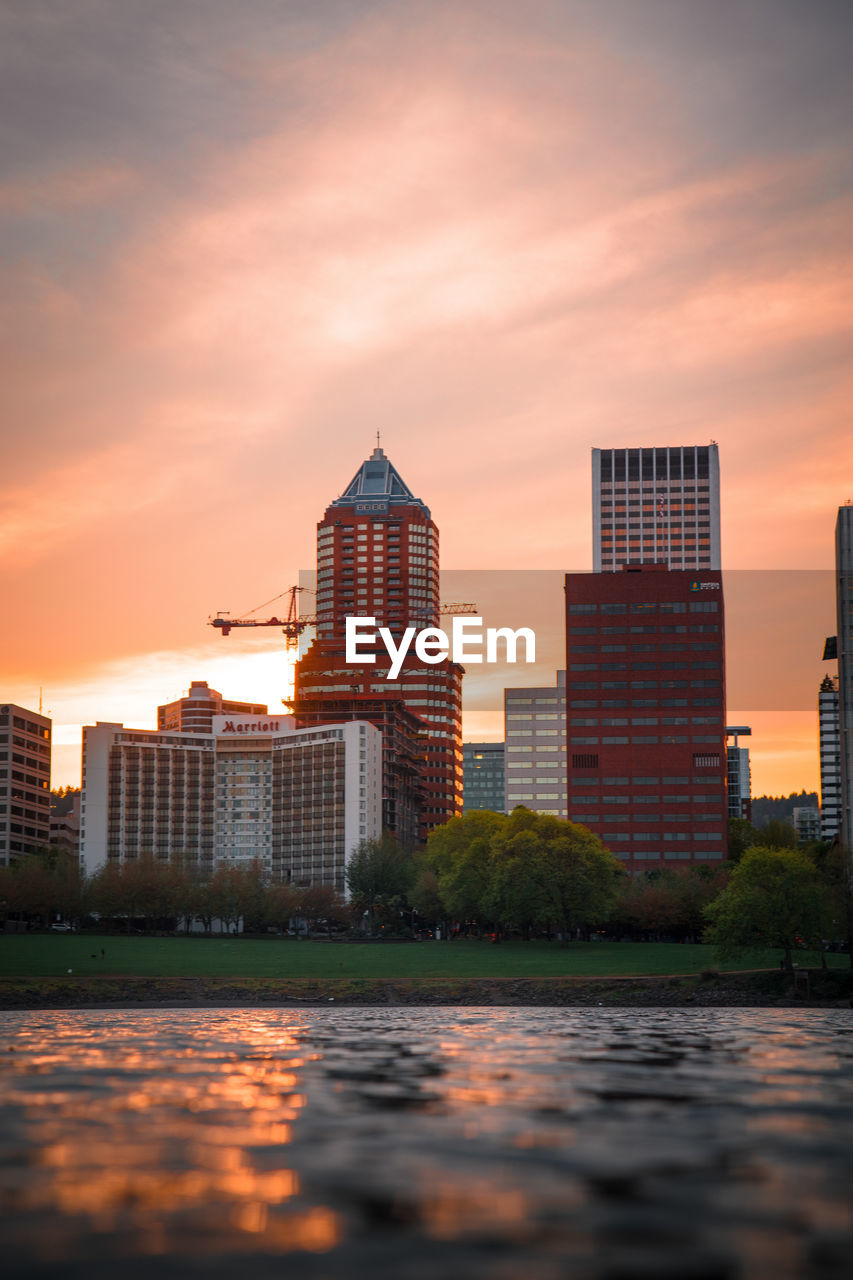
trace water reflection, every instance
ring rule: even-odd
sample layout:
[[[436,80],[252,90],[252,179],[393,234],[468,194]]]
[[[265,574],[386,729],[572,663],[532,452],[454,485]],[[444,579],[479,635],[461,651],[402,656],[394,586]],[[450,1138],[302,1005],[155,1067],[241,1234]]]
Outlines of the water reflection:
[[[853,1231],[849,1188],[853,1106],[853,1015],[848,1011],[788,1011],[378,1010],[47,1012],[0,1014],[0,1198],[6,1273],[105,1275],[116,1267],[182,1274],[193,1265],[225,1270],[251,1258],[254,1271],[272,1275],[289,1256],[305,1277],[411,1276],[536,1277],[558,1276],[714,1280],[846,1277]]]

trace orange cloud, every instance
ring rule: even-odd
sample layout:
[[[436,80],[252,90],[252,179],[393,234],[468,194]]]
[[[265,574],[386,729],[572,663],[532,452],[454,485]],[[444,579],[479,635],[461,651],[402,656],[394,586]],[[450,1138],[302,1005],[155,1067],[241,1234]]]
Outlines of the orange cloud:
[[[849,141],[780,134],[711,136],[696,103],[703,86],[640,40],[581,4],[568,20],[561,5],[462,7],[438,4],[362,14],[309,40],[222,40],[215,23],[192,46],[248,107],[238,127],[189,96],[186,119],[217,123],[220,131],[182,144],[187,169],[137,122],[124,150],[112,137],[63,157],[37,155],[0,189],[0,234],[8,248],[0,305],[7,414],[0,488],[0,589],[24,622],[2,635],[4,671],[22,688],[87,680],[100,665],[204,646],[204,619],[220,605],[245,610],[289,585],[313,560],[314,524],[372,445],[375,429],[407,481],[434,508],[446,567],[583,569],[590,564],[589,447],[720,442],[726,559],[738,567],[830,566],[833,522],[853,460],[849,431],[850,245]],[[88,718],[79,705],[65,711],[73,724]],[[748,76],[730,92],[757,93]]]

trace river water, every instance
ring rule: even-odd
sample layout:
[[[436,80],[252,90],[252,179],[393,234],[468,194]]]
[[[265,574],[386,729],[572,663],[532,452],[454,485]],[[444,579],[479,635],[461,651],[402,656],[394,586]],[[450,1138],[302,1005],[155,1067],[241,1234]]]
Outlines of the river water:
[[[853,1012],[845,1010],[337,1009],[49,1011],[0,1013],[0,1195],[3,1275],[105,1278],[219,1276],[432,1280],[783,1280],[790,1276],[832,1280],[853,1274]]]

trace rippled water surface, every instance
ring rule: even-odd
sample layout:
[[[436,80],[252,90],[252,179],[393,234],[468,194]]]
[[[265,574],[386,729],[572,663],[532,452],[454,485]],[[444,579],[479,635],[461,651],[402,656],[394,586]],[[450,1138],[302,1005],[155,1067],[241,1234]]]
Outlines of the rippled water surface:
[[[0,1014],[0,1189],[3,1274],[82,1276],[202,1276],[386,1277],[559,1280],[741,1280],[849,1276],[853,1254],[853,1015],[850,1011],[466,1009],[81,1011]]]

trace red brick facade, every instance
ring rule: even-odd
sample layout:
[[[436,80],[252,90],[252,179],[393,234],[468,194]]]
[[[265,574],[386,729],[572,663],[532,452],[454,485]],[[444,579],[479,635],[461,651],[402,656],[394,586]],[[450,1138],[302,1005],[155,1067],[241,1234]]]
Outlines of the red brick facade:
[[[725,722],[724,608],[721,572],[708,570],[693,573],[654,565],[628,566],[621,572],[566,575],[568,812],[570,819],[590,827],[635,874],[656,867],[712,863],[726,857],[727,821]]]
[[[426,506],[409,491],[379,447],[340,498],[330,505],[317,529],[317,640],[296,667],[294,710],[299,725],[337,722],[355,717],[368,720],[382,730],[385,739],[383,767],[383,822],[405,842],[412,843],[462,810],[461,667],[448,661],[428,666],[408,655],[395,682],[387,679],[391,661],[381,644],[376,650],[376,663],[347,663],[345,653],[345,618],[376,618],[376,627],[387,626],[397,642],[407,626],[421,628],[439,625],[439,534]]]

